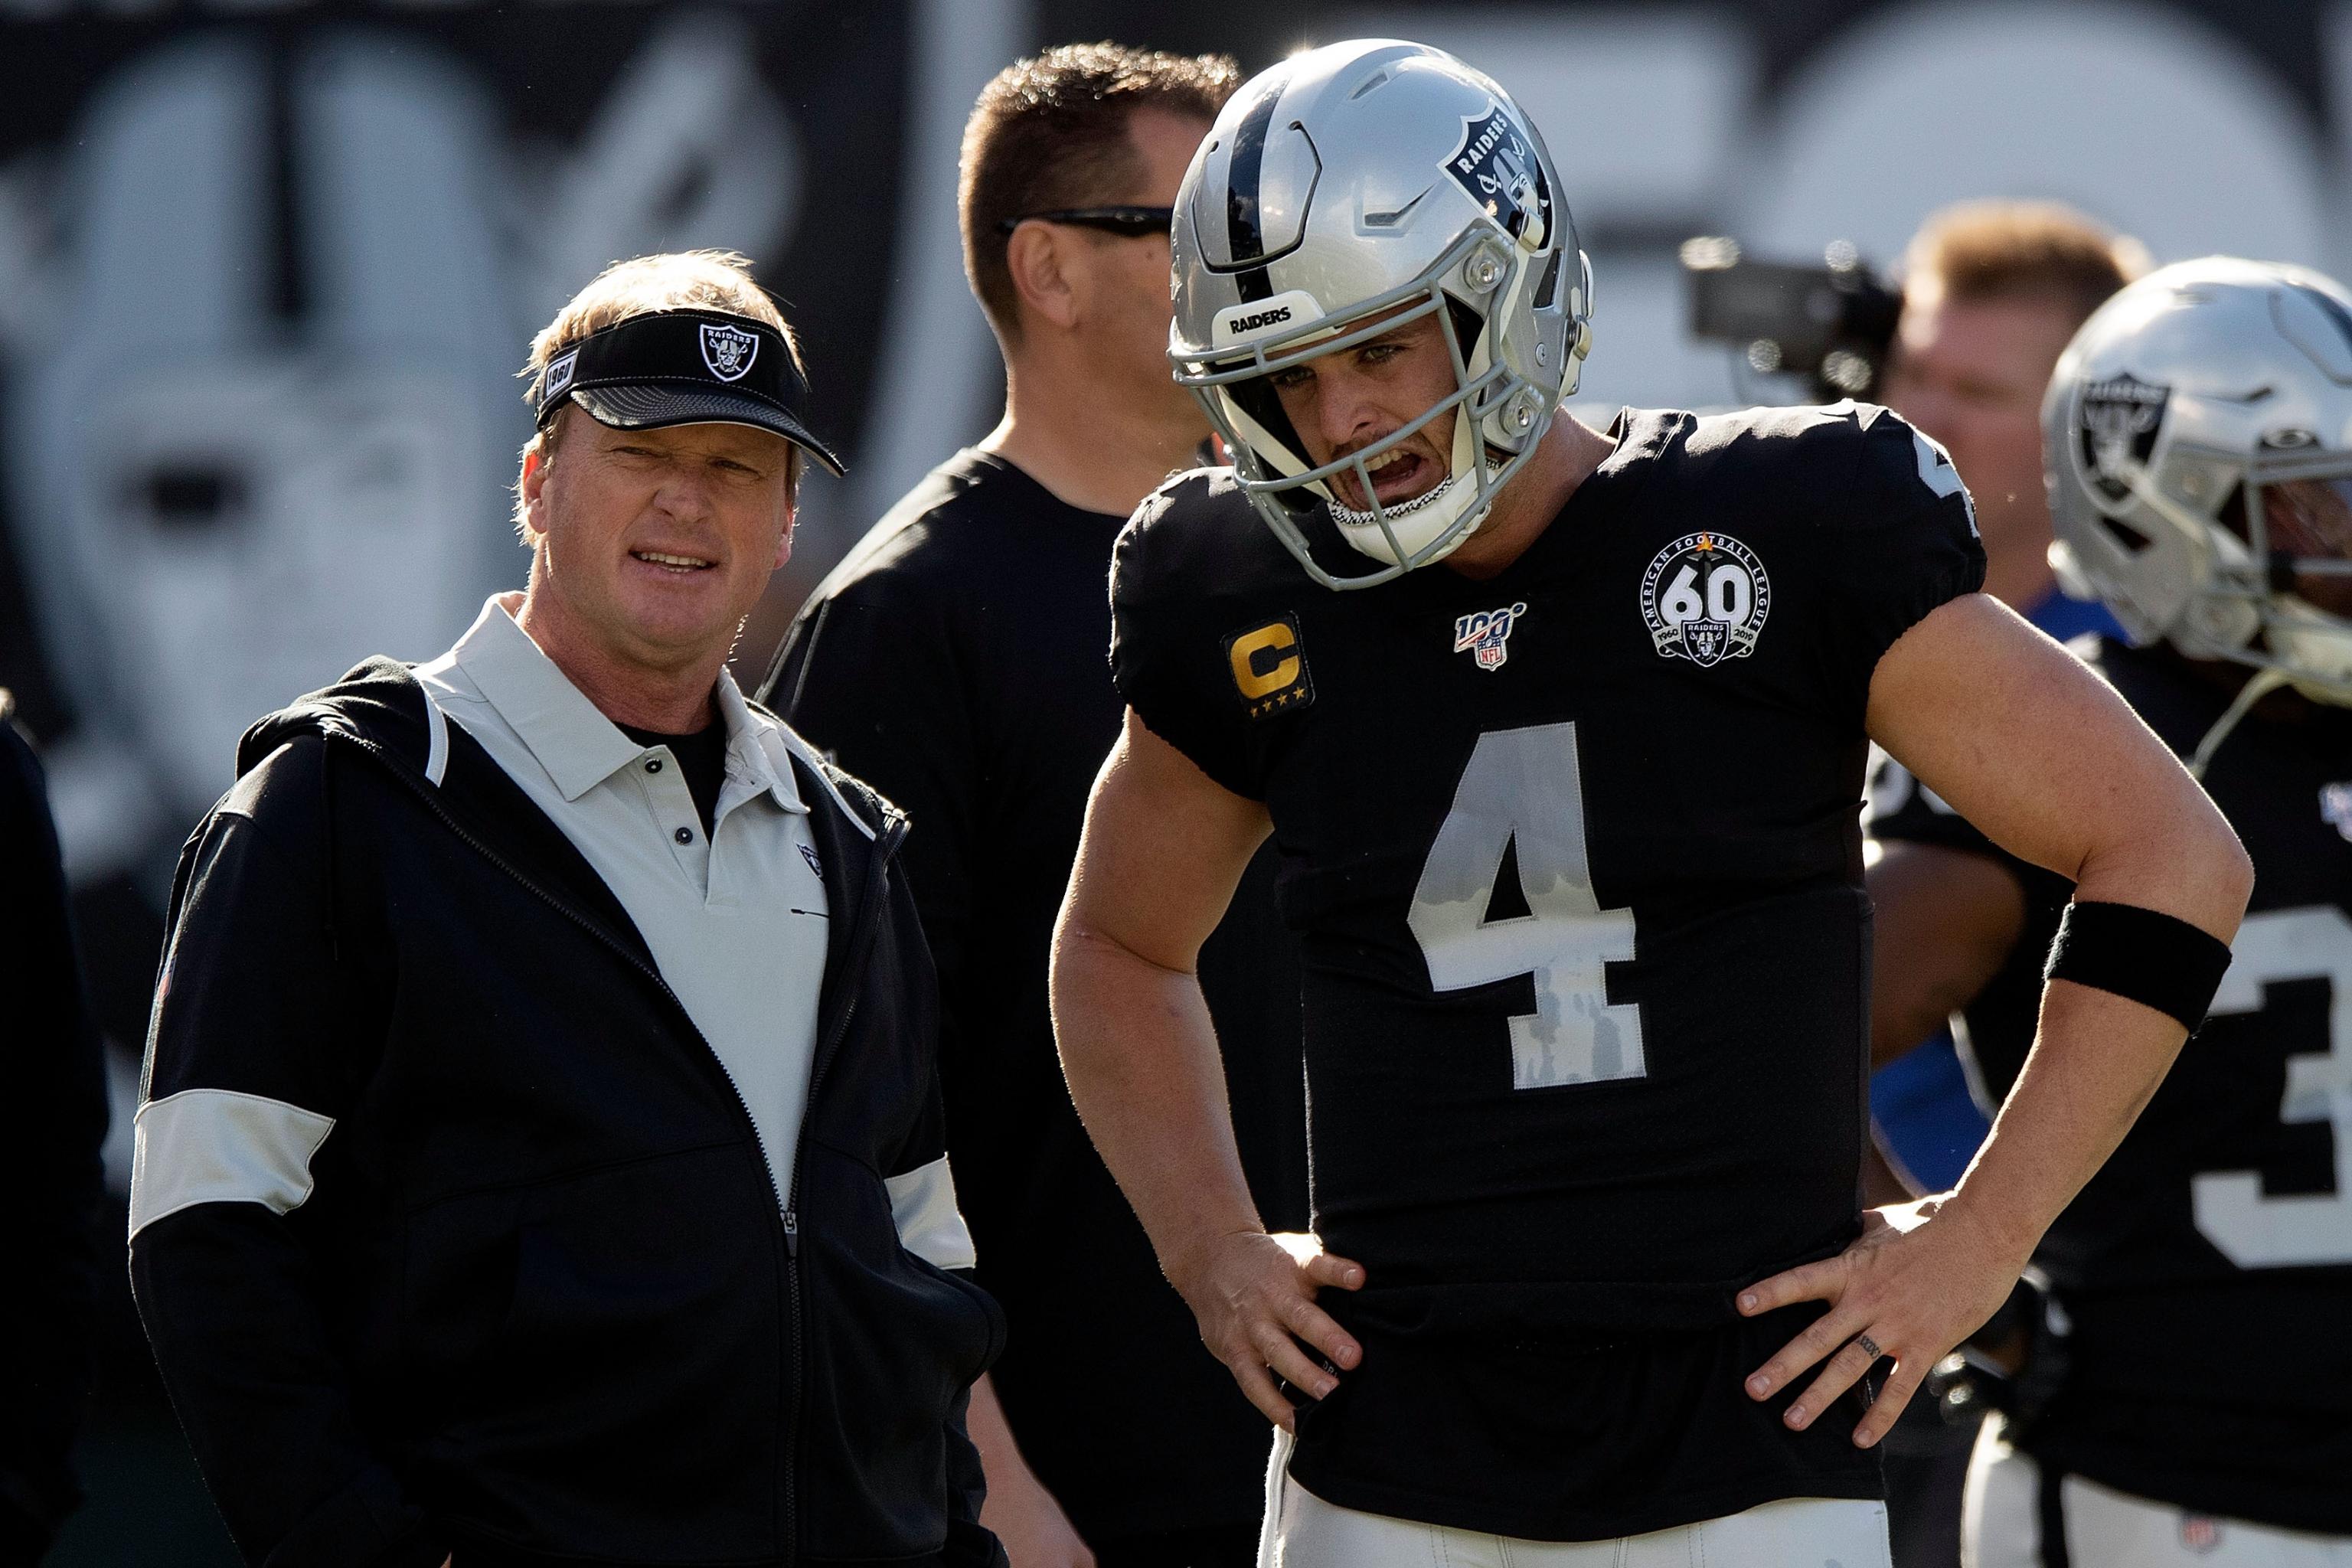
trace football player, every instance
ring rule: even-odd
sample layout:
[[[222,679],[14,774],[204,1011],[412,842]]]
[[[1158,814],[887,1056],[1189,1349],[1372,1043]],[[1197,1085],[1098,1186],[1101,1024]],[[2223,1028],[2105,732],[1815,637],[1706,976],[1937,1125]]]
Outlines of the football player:
[[[2084,324],[2058,366],[2043,405],[2045,462],[2062,569],[2105,598],[2129,636],[2075,645],[2168,746],[2201,765],[2204,782],[2251,851],[2258,881],[2212,1014],[2109,1162],[2051,1226],[2035,1256],[2053,1294],[2016,1408],[1982,1432],[1970,1470],[1965,1550],[1972,1564],[2352,1563],[2352,292],[2302,269],[2215,258],[2172,266],[2126,289]],[[1879,913],[1874,1030],[1907,1038],[1958,1010],[1982,1083],[2005,1093],[2032,1047],[2042,960],[2072,889],[2064,879],[1992,846],[1930,787],[1892,765],[1874,784],[1871,830],[1885,849],[1868,879]]]
[[[1621,416],[1603,432],[1556,414],[1589,344],[1591,282],[1549,153],[1513,101],[1483,74],[1419,45],[1371,40],[1303,52],[1245,85],[1224,108],[1179,192],[1171,357],[1223,431],[1236,466],[1175,479],[1138,510],[1113,563],[1114,674],[1130,711],[1097,785],[1055,945],[1058,1038],[1077,1106],[1213,1350],[1279,1426],[1263,1560],[1302,1568],[1463,1563],[1885,1563],[1876,1442],[1934,1362],[2002,1301],[2044,1226],[2114,1146],[2218,984],[2250,880],[2242,849],[2189,776],[2089,672],[1987,597],[1967,496],[1941,450],[1878,407]],[[1865,1216],[1858,1205],[1868,941],[1857,810],[1873,737],[2020,854],[2079,883],[2039,1053],[1969,1179],[1939,1201]],[[1302,934],[1316,1237],[1269,1237],[1242,1183],[1192,959],[1238,877],[1271,830],[1286,916]]]

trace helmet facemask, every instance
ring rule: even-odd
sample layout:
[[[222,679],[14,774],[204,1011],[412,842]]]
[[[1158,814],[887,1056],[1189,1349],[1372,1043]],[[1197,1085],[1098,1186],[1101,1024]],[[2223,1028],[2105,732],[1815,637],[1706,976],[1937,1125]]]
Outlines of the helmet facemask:
[[[1181,351],[1173,356],[1179,382],[1192,388],[1231,451],[1244,489],[1277,537],[1317,581],[1335,590],[1371,586],[1445,557],[1486,521],[1497,493],[1530,458],[1548,429],[1559,399],[1572,389],[1588,339],[1582,324],[1590,310],[1591,274],[1580,252],[1561,365],[1547,375],[1550,339],[1530,318],[1560,310],[1564,250],[1514,242],[1499,231],[1472,229],[1411,282],[1356,304],[1344,317],[1310,319],[1210,358]],[[1313,466],[1270,378],[1285,369],[1355,347],[1424,317],[1435,317],[1454,371],[1455,390],[1379,440],[1327,464]],[[1369,467],[1448,413],[1455,415],[1448,470],[1437,485],[1411,499],[1382,505]],[[1374,573],[1341,577],[1315,561],[1307,531],[1318,512],[1327,515],[1347,542],[1383,565]],[[1504,323],[1515,314],[1529,318],[1517,341],[1537,344],[1538,373],[1530,376],[1495,352]],[[1328,481],[1351,472],[1370,510],[1348,508]]]
[[[2186,658],[2239,663],[2258,671],[2196,750],[2190,769],[2200,777],[2221,742],[2263,696],[2289,684],[2313,701],[2352,707],[2352,451],[2266,446],[2253,458],[2181,444],[2167,456],[2160,484],[2144,464],[2131,463],[2116,473],[2136,503],[2101,521],[2125,549],[2144,550],[2189,538],[2202,549],[2189,573],[2188,600],[2165,636]],[[2189,489],[2223,499],[2207,511],[2173,490]],[[2053,564],[2067,567],[2071,552],[2053,546]],[[2152,529],[2135,525],[2129,514],[2143,508]]]

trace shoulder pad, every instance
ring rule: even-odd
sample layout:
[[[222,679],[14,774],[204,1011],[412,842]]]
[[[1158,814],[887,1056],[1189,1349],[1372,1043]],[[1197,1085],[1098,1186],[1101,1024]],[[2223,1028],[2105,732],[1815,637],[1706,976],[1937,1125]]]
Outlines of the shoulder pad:
[[[1263,522],[1231,468],[1201,468],[1172,477],[1143,500],[1118,538],[1114,555],[1112,590],[1115,603],[1132,603],[1161,598],[1229,595],[1263,584],[1281,584],[1304,574]]]

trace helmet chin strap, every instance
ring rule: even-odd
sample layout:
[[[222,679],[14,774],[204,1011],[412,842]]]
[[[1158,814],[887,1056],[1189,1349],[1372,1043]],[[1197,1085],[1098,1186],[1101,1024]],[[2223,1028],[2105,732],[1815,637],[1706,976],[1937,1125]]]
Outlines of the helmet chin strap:
[[[2278,668],[2269,667],[2256,669],[2244,684],[2236,699],[2203,737],[2187,767],[2193,777],[2202,782],[2207,767],[2225,740],[2262,699],[2291,681],[2291,675]]]

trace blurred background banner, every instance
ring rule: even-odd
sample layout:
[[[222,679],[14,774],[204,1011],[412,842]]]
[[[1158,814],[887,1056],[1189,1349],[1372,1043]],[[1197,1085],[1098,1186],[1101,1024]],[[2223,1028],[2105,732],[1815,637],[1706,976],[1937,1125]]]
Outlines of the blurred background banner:
[[[860,0],[860,4],[236,0],[0,0],[0,674],[44,742],[100,1013],[115,1047],[114,1185],[125,1185],[137,1055],[173,853],[229,775],[243,725],[373,652],[427,658],[451,643],[488,592],[521,582],[509,488],[529,425],[514,375],[532,331],[608,260],[651,251],[719,245],[748,252],[804,338],[821,428],[849,455],[851,478],[811,483],[797,555],[746,634],[742,660],[758,665],[821,573],[924,470],[995,419],[994,349],[962,280],[954,205],[956,142],[978,88],[1015,55],[1078,37],[1235,54],[1250,71],[1308,44],[1382,33],[1443,45],[1498,77],[1545,131],[1598,275],[1590,402],[1718,406],[1790,395],[1689,331],[1680,244],[1694,234],[1732,236],[1749,254],[1817,264],[1832,239],[1885,268],[1927,212],[1959,197],[2056,197],[2141,237],[2159,262],[2219,250],[2352,271],[2352,0],[1957,0],[1902,5],[1796,0],[1690,5],[1280,5],[1237,0]],[[128,1546],[120,1512],[78,1524],[60,1562],[207,1561],[195,1547]]]

